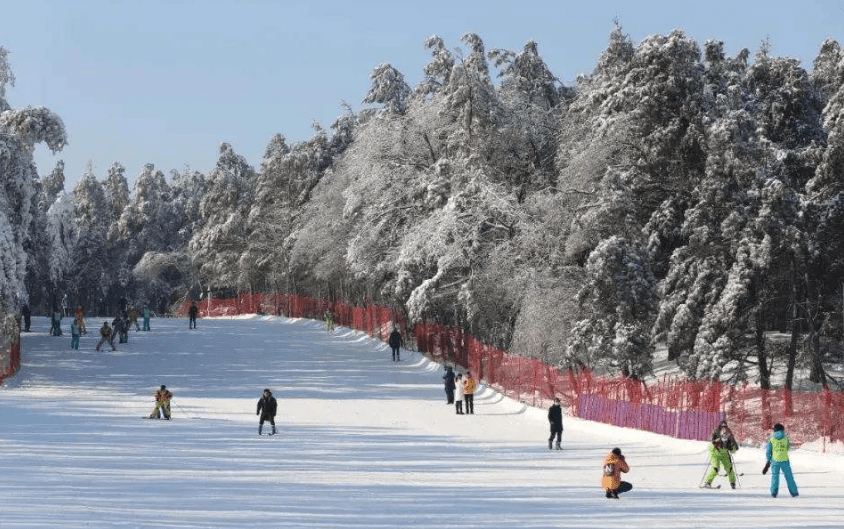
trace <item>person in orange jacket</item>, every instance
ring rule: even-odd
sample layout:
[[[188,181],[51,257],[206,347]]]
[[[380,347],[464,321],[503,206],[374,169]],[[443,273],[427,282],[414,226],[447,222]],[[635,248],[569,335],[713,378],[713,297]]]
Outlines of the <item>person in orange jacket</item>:
[[[618,494],[632,490],[632,484],[622,481],[620,476],[621,472],[625,473],[629,472],[629,467],[619,448],[614,448],[611,452],[605,459],[603,463],[603,469],[602,486],[606,494],[606,498],[611,498],[618,499]]]
[[[467,371],[463,382],[464,392],[465,414],[474,414],[474,408],[473,399],[477,384],[475,380],[472,376],[471,372]]]

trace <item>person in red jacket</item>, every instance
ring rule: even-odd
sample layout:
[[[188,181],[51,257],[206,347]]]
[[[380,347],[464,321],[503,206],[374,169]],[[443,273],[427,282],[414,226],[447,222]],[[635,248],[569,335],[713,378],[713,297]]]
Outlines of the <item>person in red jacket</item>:
[[[151,419],[159,419],[163,414],[163,418],[168,420],[171,418],[170,407],[170,402],[173,394],[168,390],[165,385],[161,385],[159,390],[155,393],[156,403],[155,409],[149,417]],[[161,415],[158,415],[160,411]]]
[[[632,490],[632,484],[622,481],[620,476],[621,472],[625,473],[629,472],[629,467],[619,448],[614,448],[611,452],[605,459],[603,463],[602,487],[604,488],[606,494],[606,498],[611,498],[618,499],[618,494]]]

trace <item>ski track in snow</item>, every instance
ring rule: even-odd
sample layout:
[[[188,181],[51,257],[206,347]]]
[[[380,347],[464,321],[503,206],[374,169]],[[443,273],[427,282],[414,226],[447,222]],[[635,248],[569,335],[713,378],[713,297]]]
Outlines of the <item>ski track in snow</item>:
[[[200,319],[198,330],[188,330],[186,319],[152,319],[152,332],[131,332],[129,344],[118,344],[118,352],[95,352],[98,319],[91,319],[78,352],[69,348],[70,336],[49,337],[47,318],[33,318],[35,332],[22,335],[22,371],[0,389],[0,529],[41,527],[306,528],[470,528],[631,527],[844,527],[843,456],[796,450],[791,458],[801,497],[790,499],[783,479],[779,499],[769,497],[770,476],[763,476],[764,448],[744,445],[735,456],[740,488],[732,491],[722,476],[720,491],[697,488],[708,465],[707,443],[686,441],[564,417],[563,451],[548,451],[546,410],[527,406],[480,386],[473,416],[456,415],[445,403],[441,367],[418,353],[402,351],[402,362],[392,362],[387,345],[342,327],[329,335],[320,322],[257,316],[232,319]],[[624,451],[632,471],[623,477],[635,487],[618,500],[606,500],[599,485],[602,459],[616,445]],[[257,436],[256,403],[264,387],[271,388],[279,403],[278,436]],[[174,393],[171,421],[144,420],[154,406],[153,392],[163,383]]]

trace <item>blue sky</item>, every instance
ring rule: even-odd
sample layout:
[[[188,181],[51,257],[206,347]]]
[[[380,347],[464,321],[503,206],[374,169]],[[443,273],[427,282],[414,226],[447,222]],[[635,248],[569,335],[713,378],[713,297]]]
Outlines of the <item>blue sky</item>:
[[[35,152],[40,174],[48,173],[58,159],[65,159],[68,191],[90,161],[101,180],[111,162],[121,161],[131,182],[147,162],[166,172],[188,166],[206,172],[215,166],[220,142],[227,142],[257,168],[270,137],[279,131],[292,142],[310,138],[314,121],[326,128],[343,113],[342,100],[358,111],[369,86],[369,74],[378,63],[388,62],[403,72],[411,87],[417,84],[430,56],[423,44],[425,37],[438,33],[452,50],[463,46],[459,39],[465,32],[477,32],[487,47],[520,50],[528,39],[535,39],[548,66],[564,82],[570,85],[577,74],[591,71],[604,48],[616,17],[634,42],[679,28],[701,43],[711,38],[723,40],[730,55],[747,46],[753,53],[764,39],[770,39],[772,54],[799,58],[808,70],[823,40],[830,37],[844,43],[844,2],[651,1],[640,7],[631,2],[593,0],[576,2],[547,0],[499,1],[428,0],[424,2],[324,0],[320,2],[147,0],[143,1],[91,1],[1,0],[0,5],[0,46],[6,47],[17,82],[7,89],[7,98],[12,107],[44,105],[63,117],[70,145],[55,157],[42,145]]]

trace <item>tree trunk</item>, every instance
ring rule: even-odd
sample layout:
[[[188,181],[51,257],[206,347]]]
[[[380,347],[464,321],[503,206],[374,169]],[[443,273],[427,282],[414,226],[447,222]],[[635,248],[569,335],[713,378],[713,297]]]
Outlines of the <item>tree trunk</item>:
[[[761,314],[757,314],[756,323],[755,339],[760,377],[760,385],[762,390],[771,390],[770,379],[770,372],[768,367],[764,336],[764,330],[765,330]]]

